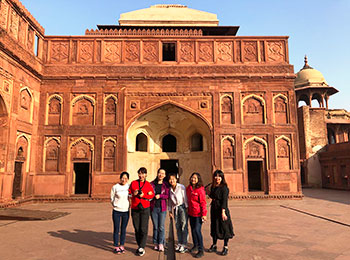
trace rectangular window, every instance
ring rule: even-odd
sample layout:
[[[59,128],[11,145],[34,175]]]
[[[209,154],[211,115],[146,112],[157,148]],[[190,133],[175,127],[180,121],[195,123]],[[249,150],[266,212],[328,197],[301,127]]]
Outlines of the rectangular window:
[[[163,57],[162,61],[176,61],[176,43],[172,42],[168,42],[166,43],[162,43],[162,51]]]
[[[38,35],[35,34],[34,50],[35,57],[36,56],[38,56],[39,44],[39,39]]]

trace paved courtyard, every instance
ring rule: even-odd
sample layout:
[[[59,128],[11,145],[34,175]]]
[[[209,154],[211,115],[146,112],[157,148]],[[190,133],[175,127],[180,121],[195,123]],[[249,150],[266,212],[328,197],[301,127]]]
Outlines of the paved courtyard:
[[[305,198],[301,200],[231,200],[229,203],[236,235],[229,243],[229,254],[225,258],[214,253],[206,253],[202,259],[264,260],[269,259],[317,260],[324,259],[350,260],[350,192],[344,191],[313,189],[304,189]],[[166,259],[166,255],[151,250],[151,221],[146,254],[142,257],[135,256],[134,252],[136,248],[132,224],[130,220],[127,230],[126,247],[127,252],[123,255],[113,255],[112,250],[112,233],[111,206],[108,202],[93,203],[54,203],[22,205],[20,209],[41,210],[56,212],[66,212],[70,214],[53,220],[35,221],[0,220],[0,259],[24,259],[28,260],[71,259]],[[209,248],[211,244],[211,238],[209,234],[209,222],[203,225],[204,244],[205,248]],[[176,259],[193,259],[190,253],[176,255]],[[221,251],[223,241],[219,241],[218,245]]]

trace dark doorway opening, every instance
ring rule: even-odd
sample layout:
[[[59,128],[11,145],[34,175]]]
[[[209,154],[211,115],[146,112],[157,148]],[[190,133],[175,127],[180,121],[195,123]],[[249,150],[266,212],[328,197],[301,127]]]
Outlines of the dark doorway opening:
[[[90,167],[90,163],[74,163],[75,181],[75,194],[89,194],[89,183]]]
[[[21,197],[22,195],[22,190],[21,192],[22,184],[22,170],[23,162],[15,162],[14,176],[13,185],[12,197],[15,198]]]
[[[164,169],[166,172],[166,180],[168,180],[168,176],[170,173],[174,173],[178,174],[179,172],[179,165],[178,160],[160,160],[160,168]]]
[[[176,136],[175,138],[172,134],[167,134],[169,135],[164,136],[162,140],[162,151],[165,152],[176,152],[177,144]]]
[[[263,162],[261,161],[248,161],[248,187],[249,191],[263,191],[263,180],[262,176],[263,166]]]
[[[301,183],[302,185],[306,185],[307,184],[306,181],[306,176],[305,167],[301,164],[300,168],[301,178]]]

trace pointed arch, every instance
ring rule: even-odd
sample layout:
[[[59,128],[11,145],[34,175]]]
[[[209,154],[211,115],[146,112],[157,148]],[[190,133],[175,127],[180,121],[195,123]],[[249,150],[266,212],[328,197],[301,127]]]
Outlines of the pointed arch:
[[[267,123],[266,108],[266,103],[263,97],[258,96],[260,95],[253,94],[249,94],[242,99],[241,104],[241,119],[243,124],[245,123],[244,120],[244,104],[247,100],[252,98],[253,99],[257,100],[260,104],[261,102],[262,110],[262,118],[263,116],[262,124],[266,124]]]
[[[221,150],[221,164],[223,169],[234,170],[236,169],[236,161],[235,154],[236,156],[235,147],[235,139],[231,136],[226,135],[221,138],[221,146],[220,144]]]
[[[51,171],[58,171],[60,152],[60,148],[61,142],[60,137],[47,137],[44,142],[43,157],[43,170],[44,172]],[[57,150],[55,156],[51,156],[50,159],[47,155],[48,151],[48,144],[53,141],[55,141],[57,145],[56,148]]]
[[[116,167],[116,150],[117,142],[116,138],[110,136],[104,138],[102,148],[102,167],[101,171],[103,172],[105,171],[110,172],[114,172]]]
[[[116,125],[117,123],[117,106],[118,100],[117,96],[113,94],[109,94],[104,98],[103,113],[103,125]],[[114,102],[110,104],[109,104],[109,100],[111,100]]]
[[[291,142],[290,138],[284,135],[281,135],[275,139],[275,157],[277,169],[288,170],[292,169],[292,157],[291,146]],[[279,147],[279,142],[280,140],[284,140],[286,142],[287,146],[288,147]]]
[[[95,106],[96,102],[94,98],[88,95],[84,94],[77,96],[72,99],[70,109],[70,118],[69,116],[70,125],[73,125],[73,122],[74,108],[77,103],[82,100],[86,100],[91,103],[92,109],[92,115],[91,113],[92,118],[87,118],[92,121],[88,123],[85,124],[88,125],[95,125],[95,121],[96,115],[95,117],[96,111]],[[87,107],[85,106],[81,107],[84,108],[85,108],[86,113],[83,113],[89,115],[90,117],[90,114]],[[83,119],[86,119],[86,115],[85,114]]]
[[[273,111],[274,121],[272,121],[276,124],[280,123],[284,124],[288,124],[289,122],[289,108],[288,104],[289,104],[287,96],[281,93],[279,93],[273,97]],[[275,107],[279,104],[276,104],[277,97],[278,98],[280,98],[284,100],[284,104],[285,106],[284,111],[278,107]],[[282,116],[282,118],[281,119],[279,115],[276,115],[276,113],[283,114],[285,114],[285,123]],[[280,122],[281,121],[283,122]]]
[[[246,160],[246,156],[245,151],[247,147],[247,146],[250,142],[255,141],[263,145],[264,147],[265,152],[266,168],[268,169],[269,164],[268,157],[269,159],[268,148],[268,143],[263,139],[259,137],[255,136],[249,138],[243,142],[243,156],[244,160]],[[244,167],[246,167],[246,161],[244,164]]]
[[[55,107],[55,114],[57,114],[58,116],[59,117],[56,119],[60,125],[62,121],[62,116],[63,100],[62,96],[58,94],[52,94],[47,98],[46,107],[45,125],[48,125],[49,123],[50,106],[52,101],[55,99],[58,100],[59,106],[60,107]],[[54,116],[57,117],[56,115]]]
[[[22,93],[27,92],[30,97],[30,103],[28,109],[29,107],[29,114],[28,112],[24,113],[20,113],[20,117],[22,115],[24,120],[28,120],[27,116],[29,116],[29,122],[31,123],[33,122],[33,118],[34,102],[34,97],[32,92],[29,87],[25,86],[26,87],[22,87],[19,92],[20,96],[20,102],[19,106],[21,110],[22,107],[26,107],[24,106],[28,105],[23,103],[28,101],[22,101]],[[27,111],[25,110],[24,110],[22,111]]]
[[[69,148],[71,149],[73,147],[81,142],[82,142],[88,145],[89,146],[91,151],[95,150],[94,149],[94,144],[89,140],[84,137],[81,137],[79,138],[70,144]]]
[[[229,94],[223,94],[220,98],[220,120],[222,124],[225,123],[232,124],[233,122],[233,96]],[[228,99],[228,102],[225,102],[224,99]]]

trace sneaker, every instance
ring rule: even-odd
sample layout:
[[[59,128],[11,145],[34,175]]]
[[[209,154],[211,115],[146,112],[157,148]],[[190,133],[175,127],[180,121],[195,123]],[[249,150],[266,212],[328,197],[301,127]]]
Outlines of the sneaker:
[[[143,256],[145,253],[145,252],[144,248],[139,248],[139,256]]]
[[[195,258],[200,258],[204,256],[204,254],[203,250],[199,250],[197,254],[196,253]]]
[[[125,249],[124,246],[120,246],[119,248],[121,253],[125,253]]]
[[[160,252],[164,252],[164,245],[163,244],[159,244],[159,250]]]
[[[155,244],[154,246],[154,250],[157,251],[159,250],[158,244]]]
[[[118,254],[122,253],[121,252],[119,247],[115,247],[113,251],[113,253]]]
[[[178,244],[175,246],[175,251],[178,252],[181,246],[182,245]]]
[[[178,251],[180,253],[185,253],[189,250],[187,248],[182,245],[181,245]]]
[[[217,252],[217,245],[213,245],[215,244],[211,245],[211,246],[208,250],[208,252],[212,253],[213,252]]]

